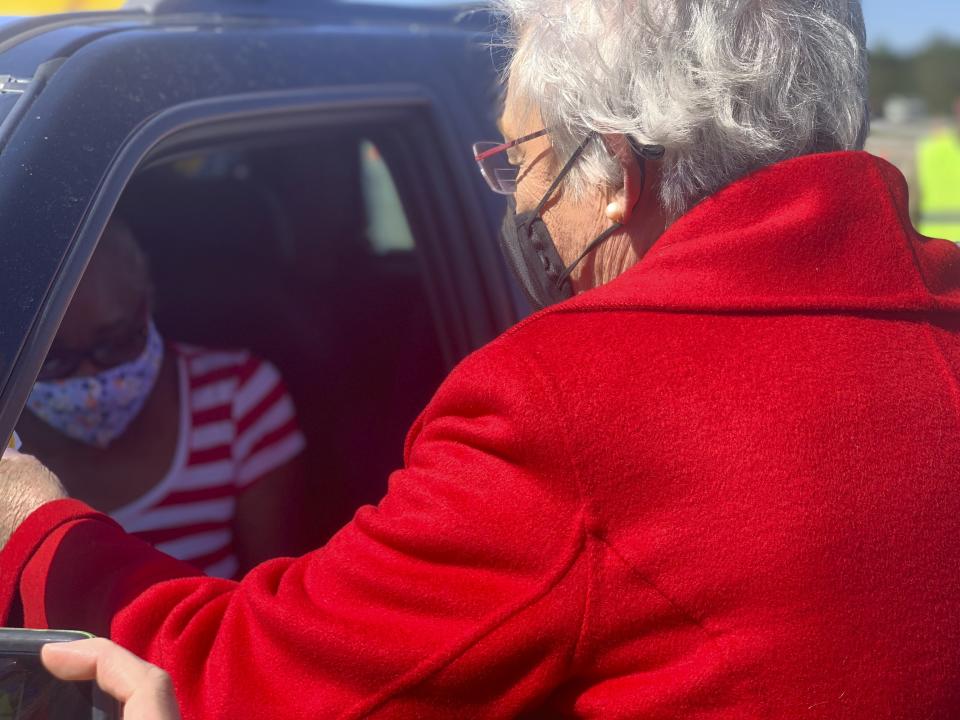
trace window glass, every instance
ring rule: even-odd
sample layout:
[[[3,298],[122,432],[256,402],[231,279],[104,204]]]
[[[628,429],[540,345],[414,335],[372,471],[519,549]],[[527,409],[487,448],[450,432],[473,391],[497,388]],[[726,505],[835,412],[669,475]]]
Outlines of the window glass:
[[[363,139],[359,145],[361,179],[367,219],[366,234],[372,248],[377,255],[398,251],[412,251],[414,247],[414,239],[401,204],[393,178],[377,147],[370,140]]]

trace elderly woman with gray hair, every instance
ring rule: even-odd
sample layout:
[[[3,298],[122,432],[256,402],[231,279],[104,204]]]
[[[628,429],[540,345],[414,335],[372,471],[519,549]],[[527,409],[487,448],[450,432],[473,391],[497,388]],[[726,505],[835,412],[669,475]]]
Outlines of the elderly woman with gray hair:
[[[478,143],[476,157],[492,189],[510,197],[503,249],[533,303],[546,308],[461,363],[410,431],[404,462],[379,507],[364,508],[325,548],[302,558],[270,561],[237,582],[209,579],[125,536],[110,520],[59,494],[56,480],[25,456],[2,464],[3,526],[14,531],[1,558],[6,605],[20,607],[27,624],[89,628],[109,635],[171,673],[186,718],[293,717],[928,718],[954,718],[960,708],[960,381],[960,249],[917,234],[909,223],[904,180],[890,164],[859,151],[867,128],[865,32],[857,0],[503,0],[515,47],[502,123],[506,142]]]

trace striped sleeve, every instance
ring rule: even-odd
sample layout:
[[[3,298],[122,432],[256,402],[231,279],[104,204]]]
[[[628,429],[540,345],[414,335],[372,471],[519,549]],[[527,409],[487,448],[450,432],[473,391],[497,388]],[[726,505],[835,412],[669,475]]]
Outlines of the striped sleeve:
[[[236,425],[233,455],[237,470],[236,480],[238,487],[246,487],[265,475],[287,463],[304,449],[305,440],[298,424],[295,408],[280,373],[272,364],[251,356],[241,368],[239,382],[233,401],[233,419]]]

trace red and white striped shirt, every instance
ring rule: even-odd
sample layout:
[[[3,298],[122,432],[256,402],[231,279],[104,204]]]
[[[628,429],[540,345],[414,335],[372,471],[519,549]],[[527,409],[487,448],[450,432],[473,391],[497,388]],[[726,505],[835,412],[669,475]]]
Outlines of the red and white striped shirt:
[[[294,406],[276,367],[245,352],[212,351],[176,344],[169,349],[176,354],[180,384],[180,416],[179,436],[173,463],[165,478],[141,497],[111,514],[127,531],[151,543],[165,553],[196,565],[208,575],[233,578],[240,568],[235,550],[233,524],[238,496],[255,481],[294,458],[306,445],[298,426]]]

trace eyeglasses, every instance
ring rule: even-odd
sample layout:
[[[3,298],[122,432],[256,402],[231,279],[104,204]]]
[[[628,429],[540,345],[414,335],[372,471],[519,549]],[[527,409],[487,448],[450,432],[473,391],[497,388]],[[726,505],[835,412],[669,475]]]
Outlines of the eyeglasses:
[[[61,349],[51,348],[37,377],[38,381],[50,381],[63,379],[71,376],[87,360],[101,369],[106,369],[132,361],[144,351],[149,330],[148,307],[145,302],[136,315],[136,320],[114,337],[85,350]]]
[[[547,128],[504,143],[499,143],[488,141],[477,142],[473,144],[473,152],[483,177],[492,191],[499,194],[510,195],[516,192],[519,168],[510,163],[507,151],[521,144],[548,134]]]
[[[507,151],[518,145],[548,134],[549,129],[543,129],[505,143],[482,141],[473,144],[473,152],[483,177],[492,191],[499,194],[510,195],[516,193],[519,168],[510,162]],[[665,146],[652,144],[638,144],[630,140],[630,146],[638,160],[661,160],[665,153]],[[568,162],[569,167],[580,156],[588,142],[599,135],[595,131],[590,133]],[[568,166],[560,175],[565,175],[569,168]]]

